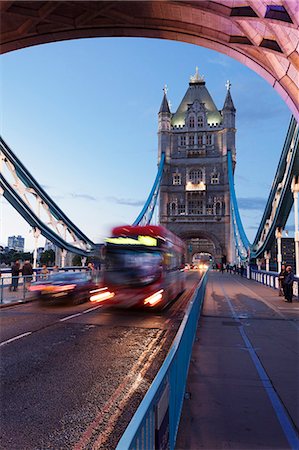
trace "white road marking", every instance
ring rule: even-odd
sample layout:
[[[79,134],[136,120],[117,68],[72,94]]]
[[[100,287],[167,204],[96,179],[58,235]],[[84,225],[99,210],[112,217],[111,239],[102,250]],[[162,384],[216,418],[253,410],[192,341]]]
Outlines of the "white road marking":
[[[74,314],[61,319],[58,321],[62,322],[73,318],[76,317],[80,316],[82,313],[76,313],[78,314]]]
[[[29,335],[33,333],[31,332],[27,332],[25,333],[24,333],[8,340],[1,343],[0,342],[0,346],[2,346],[12,342],[16,340],[20,339]]]
[[[98,305],[96,306],[83,311],[82,314],[84,314],[92,311],[102,307],[104,305]]]

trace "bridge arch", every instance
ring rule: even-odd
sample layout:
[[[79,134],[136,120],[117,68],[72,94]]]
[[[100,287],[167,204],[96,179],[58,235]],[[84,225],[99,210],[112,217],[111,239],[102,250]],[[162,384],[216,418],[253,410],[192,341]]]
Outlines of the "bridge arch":
[[[74,2],[62,1],[51,2],[45,1],[4,1],[0,2],[1,22],[1,53],[12,51],[34,45],[71,39],[98,37],[143,37],[173,40],[189,43],[209,48],[225,54],[239,61],[253,70],[267,80],[282,97],[298,120],[299,116],[298,98],[299,94],[299,82],[297,74],[299,69],[298,38],[298,19],[295,2],[291,0],[277,1],[277,5],[267,5],[263,2],[224,0],[195,2],[190,0],[181,2],[169,1],[141,1],[135,2],[121,1],[78,1]]]
[[[187,262],[192,262],[193,256],[197,253],[209,253],[213,258],[217,262],[221,262],[223,256],[228,256],[225,253],[225,247],[214,233],[206,232],[203,230],[194,229],[181,233],[180,232],[180,237],[185,241],[187,254],[186,257]]]

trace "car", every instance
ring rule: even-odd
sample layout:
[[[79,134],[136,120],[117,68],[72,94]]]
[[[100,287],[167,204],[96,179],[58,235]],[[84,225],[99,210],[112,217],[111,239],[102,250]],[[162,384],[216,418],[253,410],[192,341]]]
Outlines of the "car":
[[[42,279],[37,282],[32,284],[29,289],[35,296],[38,299],[43,303],[71,303],[74,305],[89,301],[90,293],[93,289],[97,288],[97,284],[93,281],[90,272],[59,272],[50,275],[47,279]]]

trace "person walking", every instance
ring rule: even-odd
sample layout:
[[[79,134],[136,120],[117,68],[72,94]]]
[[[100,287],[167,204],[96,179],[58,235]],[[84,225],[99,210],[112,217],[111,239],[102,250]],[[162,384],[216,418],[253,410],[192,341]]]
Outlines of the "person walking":
[[[285,298],[285,302],[292,302],[293,293],[293,289],[294,275],[292,271],[292,265],[291,267],[290,265],[286,267],[286,275],[284,279],[283,285],[283,289]]]
[[[279,286],[279,296],[284,296],[283,286],[284,282],[284,279],[286,275],[286,268],[284,264],[282,264],[281,269],[281,270],[278,276]]]
[[[22,270],[22,274],[24,278],[25,288],[27,290],[28,290],[32,281],[33,277],[33,268],[29,260],[26,260],[24,264]]]
[[[9,289],[10,290],[17,291],[18,287],[19,277],[20,269],[20,265],[19,260],[17,260],[13,263],[11,274],[12,272],[12,278],[11,285]]]

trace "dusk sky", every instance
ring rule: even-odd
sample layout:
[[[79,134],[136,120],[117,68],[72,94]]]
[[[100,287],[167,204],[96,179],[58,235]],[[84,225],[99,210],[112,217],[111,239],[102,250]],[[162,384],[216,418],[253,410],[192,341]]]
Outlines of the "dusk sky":
[[[225,82],[230,79],[232,97],[236,108],[237,146],[237,160],[235,182],[241,217],[249,240],[253,241],[268,197],[286,134],[291,114],[281,98],[267,82],[245,66],[222,54],[189,44],[151,39],[123,38],[97,38],[68,41],[37,46],[5,54],[1,58],[1,135],[30,172],[59,206],[82,231],[95,242],[102,242],[113,226],[132,223],[140,211],[152,186],[157,171],[157,126],[163,86],[167,84],[171,110],[175,112],[188,87],[189,77],[194,74],[196,65],[205,78],[206,85],[218,109],[222,108],[226,93]],[[22,234],[25,238],[25,248],[33,251],[33,240],[29,226],[3,197],[0,204],[1,214],[0,244],[7,245],[7,236]],[[291,216],[287,228],[292,232],[293,222]],[[38,245],[45,244],[42,237]]]

